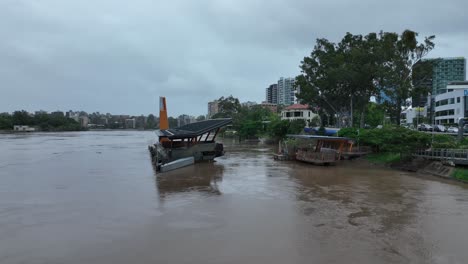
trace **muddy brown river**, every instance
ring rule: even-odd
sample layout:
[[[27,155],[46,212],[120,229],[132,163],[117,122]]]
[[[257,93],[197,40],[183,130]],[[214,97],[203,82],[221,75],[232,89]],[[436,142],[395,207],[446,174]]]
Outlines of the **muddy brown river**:
[[[242,145],[229,141],[225,142],[226,155],[213,163],[201,163],[162,175],[155,175],[146,146],[154,140],[152,132],[122,131],[95,132],[13,134],[0,136],[0,263],[65,263],[69,264],[98,263],[309,263],[468,263],[468,185],[431,177],[378,168],[368,168],[358,161],[345,162],[333,167],[321,167],[295,162],[277,162],[272,159],[273,148],[265,145]]]

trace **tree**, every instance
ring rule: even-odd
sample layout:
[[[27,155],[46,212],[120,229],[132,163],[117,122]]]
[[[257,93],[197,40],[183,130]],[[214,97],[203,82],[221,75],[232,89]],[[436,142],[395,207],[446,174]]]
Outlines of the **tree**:
[[[366,124],[372,127],[375,127],[379,125],[383,124],[384,114],[385,116],[385,110],[383,105],[380,105],[376,103],[369,103],[367,107],[367,114],[365,118],[365,124]]]
[[[301,119],[297,120],[293,120],[288,123],[290,123],[288,129],[288,133],[291,134],[298,134],[304,131],[305,124],[306,126],[305,120]]]
[[[3,130],[8,130],[13,128],[12,116],[8,113],[0,113],[0,129]]]
[[[206,119],[207,118],[203,115],[199,115],[196,119],[196,121],[202,121]]]
[[[232,118],[240,111],[241,107],[241,105],[238,99],[233,97],[231,94],[230,96],[225,98],[224,96],[220,97],[218,100],[218,113],[214,114],[212,118]]]
[[[243,138],[253,138],[259,136],[265,132],[265,121],[269,121],[274,114],[267,109],[259,105],[255,105],[250,107],[240,106],[238,113],[234,115],[233,126],[235,129],[239,131],[239,136]]]
[[[157,125],[156,119],[154,115],[153,114],[149,114],[147,120],[145,129],[155,129],[159,127],[159,125]]]
[[[380,79],[379,79],[381,90],[390,100],[387,103],[388,110],[391,118],[396,124],[400,123],[401,106],[403,106],[406,99],[412,95],[413,91],[413,67],[434,48],[435,44],[433,42],[436,36],[430,36],[425,38],[423,43],[418,43],[417,39],[418,33],[410,30],[406,30],[400,35],[394,33],[380,32],[381,43],[379,53],[382,58],[380,65]],[[420,72],[416,71],[417,75]],[[427,65],[425,70],[427,71]]]
[[[290,125],[289,121],[285,120],[282,120],[278,118],[275,118],[269,123],[268,128],[268,132],[269,136],[275,140],[281,140],[285,138],[288,133],[288,130]]]
[[[33,123],[33,119],[29,114],[27,111],[23,110],[19,111],[17,111],[13,112],[12,119],[13,126],[14,125],[30,125]]]
[[[324,39],[318,39],[313,51],[309,57],[305,57],[301,63],[301,75],[296,77],[296,86],[300,88],[299,99],[303,102],[320,108],[319,114],[323,117],[337,116],[337,126],[354,126],[354,112],[359,114],[360,127],[363,127],[365,122],[365,114],[368,109],[369,100],[370,96],[383,93],[390,99],[387,105],[388,111],[391,115],[394,122],[398,123],[402,105],[412,92],[412,66],[421,60],[434,46],[433,42],[434,36],[427,37],[423,43],[418,43],[416,39],[417,33],[407,30],[401,34],[384,32],[376,33],[370,33],[364,36],[347,33],[340,42],[336,44]]]
[[[347,33],[339,44],[335,44],[325,39],[318,39],[313,51],[309,57],[305,57],[300,66],[302,74],[296,77],[296,85],[301,88],[298,96],[302,102],[317,106],[321,109],[320,115],[328,120],[330,115],[338,115],[338,126],[347,125],[353,125],[353,112],[357,109],[362,113],[364,113],[368,100],[377,90],[375,83],[377,72],[376,66],[378,59],[374,51],[378,42],[376,33],[371,33],[366,36],[354,35]],[[348,120],[349,124],[343,124],[344,120]],[[360,122],[363,123],[363,117]]]
[[[178,119],[173,117],[168,117],[169,128],[174,128],[178,127]]]

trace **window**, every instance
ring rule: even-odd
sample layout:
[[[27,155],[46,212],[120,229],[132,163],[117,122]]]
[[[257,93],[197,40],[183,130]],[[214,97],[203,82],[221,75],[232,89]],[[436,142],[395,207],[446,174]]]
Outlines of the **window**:
[[[457,97],[457,103],[460,103],[460,97]]]
[[[436,101],[436,106],[440,106],[447,105],[449,103],[448,100],[449,99],[443,99],[445,100],[441,100],[437,102]]]
[[[441,116],[454,115],[454,109],[450,109],[450,110],[437,111],[436,114],[437,117]]]
[[[455,102],[454,98],[450,98],[449,100],[449,104],[454,104]]]

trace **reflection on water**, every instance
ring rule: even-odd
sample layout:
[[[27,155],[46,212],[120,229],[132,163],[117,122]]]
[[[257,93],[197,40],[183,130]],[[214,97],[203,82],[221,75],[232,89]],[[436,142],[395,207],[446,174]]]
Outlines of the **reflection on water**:
[[[275,162],[272,158],[274,147],[258,144],[242,144],[225,140],[226,155],[211,163],[200,163],[163,174],[155,174],[146,146],[154,140],[154,133],[133,131],[105,131],[101,132],[48,133],[20,135],[0,135],[0,263],[204,263],[465,263],[468,258],[466,247],[468,212],[468,185],[384,169],[373,168],[355,161],[341,163],[337,166],[323,167],[294,162]]]
[[[215,195],[220,195],[221,191],[219,190],[218,183],[222,181],[224,166],[217,164],[214,162],[203,162],[195,165],[164,173],[156,173],[156,185],[159,195],[162,199],[167,196],[174,193],[195,192],[200,192]]]

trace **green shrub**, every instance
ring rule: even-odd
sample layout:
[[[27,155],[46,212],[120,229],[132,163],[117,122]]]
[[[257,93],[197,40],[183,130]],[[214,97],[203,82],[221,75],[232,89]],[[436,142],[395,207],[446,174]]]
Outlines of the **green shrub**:
[[[401,156],[400,153],[374,153],[366,156],[367,160],[368,160],[375,163],[387,164],[396,162],[401,160]]]
[[[453,173],[452,176],[454,178],[459,180],[468,181],[468,170],[466,169],[456,168]]]

